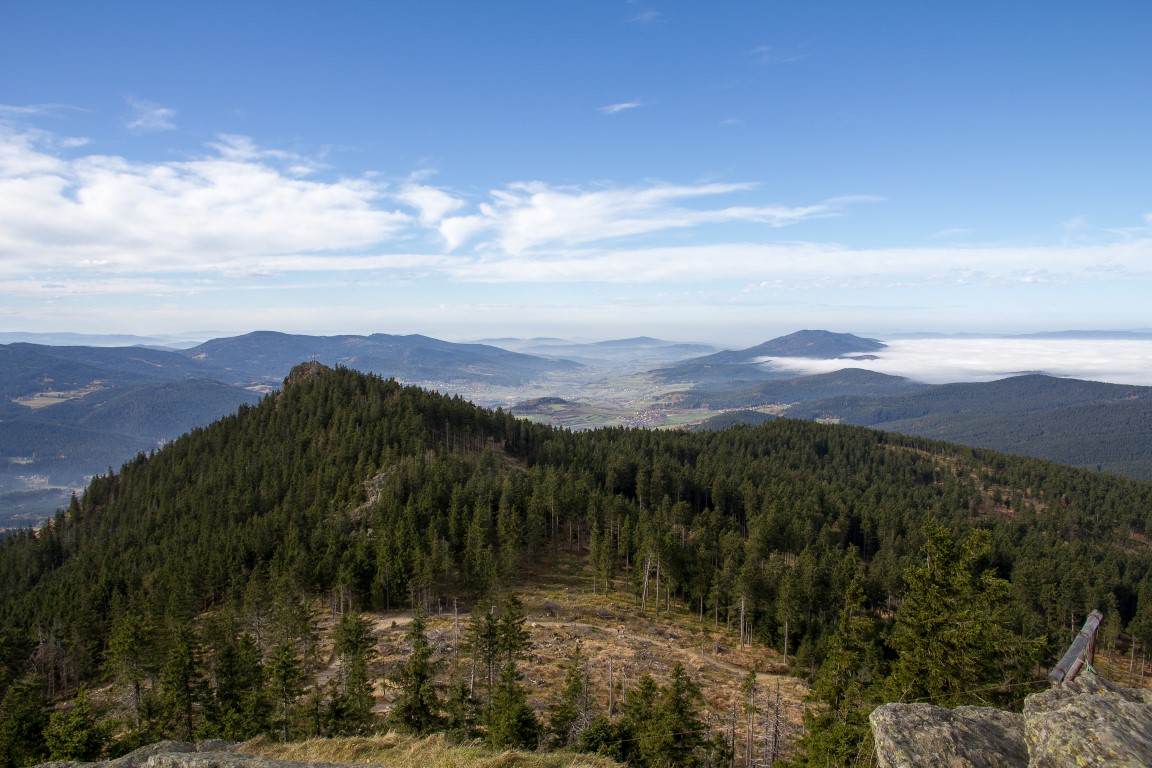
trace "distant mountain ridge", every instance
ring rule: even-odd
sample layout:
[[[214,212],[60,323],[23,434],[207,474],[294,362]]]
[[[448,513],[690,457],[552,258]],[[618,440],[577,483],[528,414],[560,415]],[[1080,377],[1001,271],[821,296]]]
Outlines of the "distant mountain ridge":
[[[716,352],[718,348],[710,344],[668,341],[651,337],[638,337],[591,342],[575,342],[557,339],[499,339],[486,342],[509,350],[552,359],[559,358],[594,366],[618,368],[624,370],[644,370],[676,363]]]
[[[861,337],[848,333],[837,333],[820,330],[803,330],[785,336],[779,337],[743,351],[754,356],[795,357],[817,359],[837,359],[865,353],[877,352],[888,346],[879,340]]]
[[[185,351],[165,350],[139,346],[123,347],[56,346],[21,343],[8,345],[7,349],[53,359],[99,371],[105,377],[117,381],[177,380],[192,377],[224,379],[227,375],[225,370],[191,358]]]
[[[338,365],[408,381],[481,381],[517,385],[545,372],[578,370],[580,364],[567,361],[547,360],[482,344],[458,344],[420,335],[397,336],[388,334],[327,336],[295,335],[269,331],[259,331],[241,336],[215,339],[181,352],[192,359],[270,384],[278,383],[294,365],[303,360],[313,359],[327,365]]]
[[[64,332],[46,333],[24,332],[0,332],[0,344],[27,343],[57,346],[80,346],[119,347],[138,346],[175,349],[191,346],[198,342],[172,337],[139,336],[128,334],[95,334]]]
[[[864,338],[848,333],[837,333],[821,330],[803,330],[784,336],[775,338],[755,346],[741,350],[720,352],[691,362],[700,363],[734,363],[749,362],[762,357],[795,357],[813,359],[840,359],[852,355],[876,352],[888,346],[879,340]]]
[[[733,382],[751,382],[795,378],[796,374],[774,364],[762,362],[763,358],[849,359],[853,356],[865,355],[883,350],[887,346],[879,340],[821,330],[802,330],[742,350],[724,351],[688,360],[673,366],[653,372],[656,377],[665,382],[692,382],[700,386],[706,386],[710,383],[727,384]]]

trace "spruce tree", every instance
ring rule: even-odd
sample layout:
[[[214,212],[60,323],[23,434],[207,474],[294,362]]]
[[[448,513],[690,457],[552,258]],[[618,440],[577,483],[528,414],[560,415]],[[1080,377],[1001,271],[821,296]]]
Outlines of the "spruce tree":
[[[876,643],[876,623],[864,613],[864,593],[857,580],[853,579],[847,587],[836,631],[833,635],[823,663],[812,685],[812,696],[824,703],[836,718],[843,720],[845,715],[863,704],[865,691],[878,673],[879,653]]]
[[[463,741],[476,738],[478,734],[476,728],[479,703],[473,696],[469,689],[468,681],[460,680],[452,685],[449,689],[444,706],[446,714],[444,725],[446,731],[451,738]]]
[[[108,739],[107,729],[99,722],[97,715],[85,690],[81,688],[69,708],[58,710],[51,715],[45,734],[45,739],[51,761],[73,760],[78,761],[93,761],[100,758]]]
[[[400,689],[400,694],[391,712],[390,719],[393,725],[402,730],[421,735],[436,729],[441,724],[440,705],[435,678],[438,663],[433,658],[433,650],[426,636],[426,618],[422,610],[416,609],[407,631],[407,638],[411,645],[411,650],[397,678]]]
[[[868,691],[879,677],[879,649],[877,645],[875,624],[864,612],[864,594],[857,580],[853,579],[847,587],[837,629],[831,640],[824,662],[811,686],[811,697],[818,705],[807,709],[804,716],[806,731],[800,745],[803,756],[796,762],[800,765],[825,768],[853,765],[870,737],[867,715],[873,701]]]
[[[991,550],[991,538],[986,530],[974,530],[957,544],[946,527],[930,519],[924,525],[925,542],[918,562],[904,570],[908,588],[897,614],[895,627],[889,644],[897,654],[888,683],[889,699],[903,701],[928,700],[943,707],[969,703],[991,703],[997,700],[997,691],[1028,679],[1044,646],[1044,638],[1021,637],[1012,630],[1008,583],[990,570],[976,570]]]
[[[642,764],[631,759],[630,756],[636,754],[636,743],[631,726],[627,721],[620,719],[614,721],[603,715],[594,718],[581,733],[577,745],[578,751],[600,754],[618,762],[638,766]]]
[[[552,707],[548,726],[554,745],[562,748],[576,744],[584,730],[590,725],[594,716],[589,675],[586,661],[581,652],[580,642],[577,642],[568,661],[565,682],[560,701]]]
[[[157,659],[160,633],[148,618],[129,609],[113,625],[107,651],[105,669],[117,683],[129,686],[135,727],[141,728],[141,710],[144,694],[144,685],[150,679],[154,680],[159,668]]]
[[[497,622],[497,646],[506,664],[514,661],[527,651],[531,643],[531,636],[525,629],[526,617],[522,601],[515,593],[509,592],[503,596],[500,605],[500,612]]]
[[[486,695],[489,699],[495,682],[496,663],[499,653],[499,637],[497,621],[492,608],[483,609],[478,605],[473,607],[469,623],[465,633],[464,644],[471,657],[470,693],[474,693],[476,676],[480,674],[484,678]]]
[[[168,655],[159,677],[159,713],[161,730],[184,741],[191,741],[196,733],[198,717],[204,700],[206,687],[199,643],[189,626],[178,626],[170,630],[169,648]]]
[[[30,675],[10,684],[0,704],[0,768],[17,768],[38,763],[48,757],[43,733],[49,724],[49,710],[43,683],[37,675]]]
[[[1129,623],[1127,629],[1131,639],[1131,651],[1134,659],[1136,646],[1139,643],[1141,654],[1145,653],[1152,644],[1152,577],[1146,577],[1139,586],[1137,606],[1135,614]]]
[[[335,652],[340,661],[340,673],[333,681],[333,688],[330,698],[329,732],[333,735],[348,735],[366,732],[371,729],[374,700],[368,667],[375,654],[375,642],[372,636],[370,623],[362,616],[355,614],[345,614],[340,620],[334,632]]]
[[[626,692],[626,697],[621,707],[621,716],[614,729],[602,728],[599,724],[590,729],[602,738],[617,740],[603,742],[596,751],[607,754],[638,768],[650,765],[648,758],[652,751],[648,746],[656,740],[660,725],[657,719],[660,689],[653,678],[646,672],[641,675],[634,687]]]
[[[280,729],[282,741],[287,742],[291,731],[293,710],[299,697],[302,693],[305,675],[302,665],[292,643],[283,642],[274,646],[265,666],[269,688],[278,714],[277,723]]]
[[[707,741],[706,728],[697,714],[702,702],[702,697],[699,687],[688,675],[681,663],[677,662],[673,667],[669,683],[660,692],[653,725],[640,740],[646,762],[653,766],[682,766],[686,768],[700,765],[703,759],[702,749]]]
[[[487,741],[493,747],[499,749],[536,749],[540,734],[540,725],[533,709],[527,704],[525,692],[521,684],[522,676],[514,661],[508,661],[503,667],[493,691],[487,717]]]
[[[265,688],[265,675],[258,648],[253,637],[246,633],[228,641],[218,652],[212,667],[213,686],[211,696],[211,706],[206,707],[205,733],[215,737],[238,741],[253,737],[266,729],[272,704]]]

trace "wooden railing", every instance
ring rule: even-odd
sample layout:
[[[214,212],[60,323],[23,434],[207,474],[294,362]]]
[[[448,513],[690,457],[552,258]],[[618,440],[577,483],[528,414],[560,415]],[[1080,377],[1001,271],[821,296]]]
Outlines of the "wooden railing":
[[[1053,687],[1060,687],[1063,683],[1073,681],[1085,664],[1091,665],[1093,661],[1096,638],[1103,616],[1099,610],[1094,610],[1088,617],[1082,629],[1055,667],[1048,673],[1048,678],[1052,681]]]

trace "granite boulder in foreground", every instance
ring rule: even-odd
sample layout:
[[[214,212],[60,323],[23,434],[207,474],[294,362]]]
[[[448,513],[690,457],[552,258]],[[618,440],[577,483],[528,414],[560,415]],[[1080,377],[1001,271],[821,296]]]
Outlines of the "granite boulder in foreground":
[[[951,710],[926,704],[887,704],[877,708],[870,717],[878,761],[882,768],[1060,768],[1069,766],[1152,767],[1152,691],[1128,689],[1116,685],[1087,670],[1070,684],[1026,697],[1022,715],[984,707],[961,707]]]
[[[342,768],[331,763],[288,761],[235,753],[236,744],[213,739],[195,744],[173,741],[166,741],[146,746],[114,760],[91,762],[60,761],[41,764],[35,768]]]

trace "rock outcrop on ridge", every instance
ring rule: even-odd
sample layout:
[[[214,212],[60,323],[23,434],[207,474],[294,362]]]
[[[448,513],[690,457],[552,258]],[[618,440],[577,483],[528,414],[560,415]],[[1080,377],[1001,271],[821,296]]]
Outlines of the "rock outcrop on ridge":
[[[1152,767],[1152,691],[1122,688],[1085,669],[1074,682],[1026,697],[1022,715],[986,707],[962,707],[952,710],[926,704],[887,704],[877,708],[870,717],[879,764],[884,768],[1060,768],[1067,766]]]
[[[344,768],[330,763],[287,761],[233,752],[237,744],[219,740],[211,740],[194,744],[174,741],[165,741],[143,747],[117,759],[97,762],[58,761],[41,764],[35,768]]]

